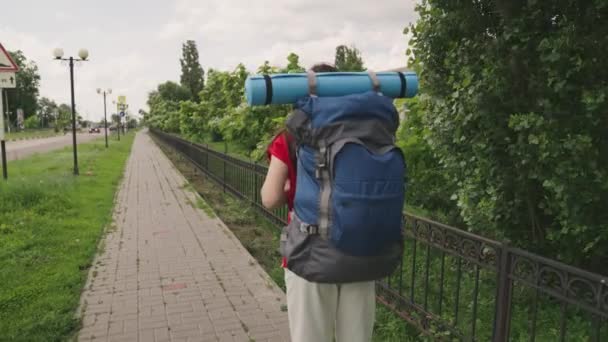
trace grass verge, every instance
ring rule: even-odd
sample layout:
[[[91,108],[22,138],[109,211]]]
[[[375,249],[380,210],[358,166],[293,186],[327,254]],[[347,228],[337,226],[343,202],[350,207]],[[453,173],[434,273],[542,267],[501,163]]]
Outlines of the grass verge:
[[[41,138],[54,136],[62,134],[64,132],[58,133],[53,129],[35,129],[33,130],[25,130],[16,132],[6,133],[6,141],[15,140],[33,138]]]
[[[154,139],[175,166],[190,183],[183,186],[200,194],[206,200],[196,204],[206,212],[215,213],[234,233],[243,245],[252,255],[276,283],[285,291],[284,272],[280,265],[280,255],[278,251],[280,230],[255,210],[255,208],[247,202],[238,199],[227,193],[211,179],[197,169],[190,161],[183,157],[173,149],[158,139]],[[373,339],[374,342],[392,342],[419,341],[424,340],[414,328],[410,326],[399,317],[383,306],[379,304],[376,311],[376,322]]]
[[[130,134],[119,142],[114,141],[106,150],[103,140],[79,145],[78,151],[80,170],[80,177],[72,176],[72,149],[68,148],[11,162],[9,180],[0,184],[0,340],[39,341],[55,341],[64,340],[72,336],[80,324],[75,314],[79,303],[80,294],[104,228],[110,224],[115,192],[122,176],[125,163],[130,151],[134,135]]]

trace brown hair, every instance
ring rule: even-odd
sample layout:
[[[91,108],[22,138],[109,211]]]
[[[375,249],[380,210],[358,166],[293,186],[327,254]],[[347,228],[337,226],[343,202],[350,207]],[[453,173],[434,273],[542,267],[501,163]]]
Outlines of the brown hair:
[[[317,63],[319,64],[315,64],[310,70],[314,72],[336,72],[338,71],[336,67],[330,64],[326,63]]]

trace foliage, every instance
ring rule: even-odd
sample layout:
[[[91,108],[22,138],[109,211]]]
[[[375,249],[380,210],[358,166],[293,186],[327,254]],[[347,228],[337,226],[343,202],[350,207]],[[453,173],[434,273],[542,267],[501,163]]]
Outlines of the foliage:
[[[111,117],[110,122],[113,123],[118,124],[120,117],[118,114],[112,114]]]
[[[129,154],[134,135],[128,135],[126,139],[113,143],[112,149],[106,149],[102,141],[79,145],[78,153],[81,169],[87,172],[87,176],[74,177],[71,172],[72,149],[68,148],[11,162],[12,177],[0,187],[0,272],[0,341],[67,341],[79,327],[76,311],[79,305],[80,296],[100,238],[104,229],[111,221],[111,215],[118,183],[123,174],[125,162]]]
[[[209,69],[205,86],[197,95],[196,100],[186,95],[190,89],[182,74],[181,87],[172,82],[166,82],[158,86],[157,90],[149,93],[148,100],[149,112],[142,112],[146,124],[169,132],[180,133],[195,141],[202,142],[213,142],[226,141],[240,150],[246,150],[250,157],[262,158],[267,145],[284,124],[284,120],[291,108],[287,106],[250,107],[246,105],[244,94],[244,83],[250,72],[240,63],[233,71],[224,71]],[[291,73],[304,72],[305,68],[300,65],[299,55],[291,52],[287,57],[287,63],[285,67],[272,66],[267,60],[255,70],[257,74]],[[345,68],[362,69],[363,63],[359,51],[355,48],[344,47],[338,50],[345,52]],[[186,65],[186,56],[195,56],[187,60],[199,60],[194,43],[185,42],[184,47],[184,56],[181,60],[182,66]]]
[[[191,40],[187,40],[182,46],[182,57],[180,61],[182,72],[180,80],[182,86],[187,89],[190,95],[190,99],[197,102],[199,93],[204,87],[204,71],[200,64],[198,50],[195,41]]]
[[[455,191],[453,184],[449,181],[431,147],[424,138],[428,135],[428,130],[424,124],[424,112],[418,98],[403,100],[396,100],[396,106],[403,114],[403,120],[397,133],[397,143],[405,155],[407,166],[407,180],[406,203],[408,207],[414,207],[424,209],[427,216],[442,222],[457,225],[461,223],[458,209],[455,204],[450,198],[450,194]]]
[[[455,189],[452,195],[470,229],[487,235],[510,239],[522,246],[549,253],[570,262],[585,263],[596,270],[608,260],[608,212],[604,209],[608,201],[608,141],[606,137],[608,102],[608,68],[603,67],[608,39],[608,26],[604,24],[608,13],[608,4],[603,1],[498,1],[456,2],[425,0],[417,8],[421,18],[413,28],[413,52],[422,69],[420,76],[424,94],[420,99],[425,111],[424,124],[428,129],[428,142],[443,168],[442,172]]]
[[[38,101],[38,115],[43,121],[45,127],[48,127],[50,123],[54,122],[55,118],[58,114],[58,106],[55,101],[45,97],[41,97]]]
[[[25,118],[35,115],[38,105],[38,101],[40,78],[37,64],[33,61],[28,60],[22,51],[18,50],[13,52],[8,52],[20,69],[16,74],[16,88],[12,89],[6,89],[8,101],[10,121],[16,121],[17,118],[16,113],[18,108],[23,109]]]
[[[158,86],[157,90],[159,94],[164,100],[176,102],[185,101],[190,99],[190,92],[188,88],[184,86],[171,81],[166,81],[168,82],[163,83]]]
[[[172,82],[160,84],[157,90],[150,93],[148,97],[149,112],[143,114],[146,124],[169,132],[180,133],[195,141],[206,142],[228,141],[238,149],[248,151],[249,156],[257,159],[264,156],[267,145],[283,126],[285,118],[291,110],[290,106],[251,107],[246,104],[243,91],[245,82],[250,72],[240,63],[233,71],[224,71],[209,69],[205,86],[195,99],[184,96],[190,89],[184,77],[187,73],[182,72],[182,87]],[[292,73],[304,72],[306,70],[300,63],[300,57],[292,52],[287,57],[286,67],[276,67],[266,61],[255,70],[259,74]],[[344,56],[337,56],[335,60],[343,60],[342,67],[346,70],[363,70],[363,62],[359,49],[342,46],[336,50]],[[188,59],[198,61],[198,54],[194,42],[184,44],[184,57],[180,60],[185,67],[186,56],[193,50],[196,56]]]
[[[132,129],[137,128],[138,124],[137,119],[133,118],[132,118],[128,120],[127,124],[127,128]]]
[[[350,47],[343,45],[341,45],[336,48],[335,61],[335,67],[340,71],[366,71],[360,52],[356,47]]]
[[[26,119],[25,120],[24,125],[26,129],[31,129],[40,128],[40,121],[38,117],[34,116],[31,116]]]
[[[244,82],[249,74],[243,65],[239,64],[232,72],[209,70],[206,88],[200,93],[200,103],[182,102],[180,112],[180,126],[182,134],[199,141],[209,140],[214,141],[225,140],[234,142],[241,148],[252,151],[261,146],[260,141],[268,142],[271,134],[280,126],[288,112],[284,106],[250,107],[245,104],[244,93]],[[270,66],[267,61],[257,70],[262,73],[286,70]],[[297,55],[291,54],[292,58],[288,70],[299,70]],[[262,155],[258,152],[256,156]]]
[[[287,56],[288,64],[285,71],[283,72],[292,73],[298,73],[305,72],[305,69],[301,66],[299,64],[299,57],[296,53],[291,53]]]
[[[57,111],[57,117],[55,129],[57,131],[61,131],[65,129],[67,127],[71,127],[72,114],[71,111],[71,106],[70,106],[66,104],[62,104],[58,106]]]
[[[270,61],[265,61],[262,65],[258,67],[257,72],[259,74],[270,74],[277,73],[281,70],[277,67],[271,66],[269,62]]]
[[[190,99],[189,91],[188,89],[174,82],[168,81],[158,85],[157,90],[150,92],[148,99],[148,105],[151,111],[145,116],[147,123],[154,127],[158,127],[169,132],[180,132],[180,127],[179,114],[180,102]]]

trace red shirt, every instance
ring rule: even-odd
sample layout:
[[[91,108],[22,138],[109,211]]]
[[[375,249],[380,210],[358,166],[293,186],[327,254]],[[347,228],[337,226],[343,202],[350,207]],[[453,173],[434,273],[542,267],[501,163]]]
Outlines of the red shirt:
[[[269,147],[267,152],[269,160],[271,156],[273,156],[285,163],[288,168],[288,179],[290,183],[290,188],[286,195],[287,195],[287,202],[290,213],[293,210],[293,206],[296,188],[296,168],[292,161],[290,155],[288,139],[292,142],[293,137],[286,133],[278,135],[272,142]],[[286,259],[282,258],[282,267],[286,267]],[[288,214],[288,223],[292,217]]]
[[[289,210],[292,211],[296,188],[296,168],[291,159],[290,156],[288,139],[294,139],[286,133],[278,135],[272,142],[267,150],[269,161],[271,156],[275,156],[276,158],[280,160],[287,165],[288,169],[288,179],[290,183],[290,188],[287,194],[287,202]]]

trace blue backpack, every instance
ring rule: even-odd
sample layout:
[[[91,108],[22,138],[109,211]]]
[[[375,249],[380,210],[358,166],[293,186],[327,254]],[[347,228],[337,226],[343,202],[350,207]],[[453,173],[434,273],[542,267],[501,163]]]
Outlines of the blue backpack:
[[[395,146],[395,133],[399,124],[398,114],[391,99],[382,95],[374,74],[369,74],[375,91],[338,97],[314,97],[314,80],[309,80],[312,95],[298,101],[287,122],[288,129],[295,138],[297,145],[297,180],[295,200],[291,223],[282,232],[281,250],[287,261],[287,267],[295,273],[310,281],[326,283],[341,283],[376,280],[389,275],[400,262],[403,250],[402,228],[402,214],[404,202],[406,164],[401,150]]]

